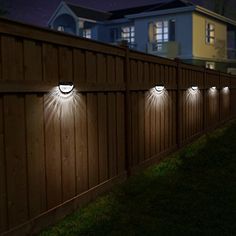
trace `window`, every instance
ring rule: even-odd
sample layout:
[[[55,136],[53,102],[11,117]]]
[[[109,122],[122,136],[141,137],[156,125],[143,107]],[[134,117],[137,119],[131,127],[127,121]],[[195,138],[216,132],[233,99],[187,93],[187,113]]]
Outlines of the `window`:
[[[157,49],[158,51],[162,49],[162,43],[164,42],[168,42],[169,40],[169,32],[168,21],[159,21],[154,24],[154,39],[157,43]]]
[[[92,34],[91,29],[83,29],[83,37],[86,38],[91,39],[92,38]]]
[[[209,44],[214,44],[215,42],[215,25],[211,23],[207,23],[206,26],[206,43]]]
[[[121,36],[122,40],[126,40],[128,43],[133,44],[135,43],[135,28],[134,26],[130,26],[128,27],[122,27],[121,31],[122,29]]]
[[[206,62],[206,68],[211,69],[215,69],[215,62]]]
[[[61,25],[57,27],[57,30],[62,32],[66,31],[65,30],[64,26],[61,26]]]

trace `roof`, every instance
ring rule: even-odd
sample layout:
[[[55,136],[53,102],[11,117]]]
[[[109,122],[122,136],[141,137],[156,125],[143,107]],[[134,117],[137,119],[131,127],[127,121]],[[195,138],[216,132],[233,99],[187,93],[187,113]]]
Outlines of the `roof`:
[[[112,15],[108,12],[104,12],[96,10],[83,7],[79,6],[71,5],[73,4],[66,3],[66,4],[73,12],[76,16],[83,18],[85,18],[97,21],[101,21],[108,20],[111,16]]]
[[[183,7],[193,6],[193,4],[187,1],[179,0],[170,0],[172,1],[165,2],[149,5],[131,8],[125,9],[123,9],[112,11],[109,12],[113,14],[112,15],[110,18],[111,19],[119,19],[123,18],[127,15],[130,15],[142,13],[156,11],[170,9],[178,8]]]

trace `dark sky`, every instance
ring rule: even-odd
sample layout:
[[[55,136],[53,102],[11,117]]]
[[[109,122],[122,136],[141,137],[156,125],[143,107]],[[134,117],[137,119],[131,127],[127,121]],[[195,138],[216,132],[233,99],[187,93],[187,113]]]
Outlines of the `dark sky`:
[[[61,1],[62,0],[0,0],[1,6],[9,12],[5,17],[15,20],[23,22],[41,26],[46,26],[47,22],[54,11]],[[66,2],[68,2],[97,9],[104,10],[109,10],[118,9],[136,6],[141,5],[152,4],[166,0],[70,0]]]
[[[46,26],[49,19],[52,14],[61,1],[62,0],[0,0],[0,6],[8,11],[8,13],[5,17],[18,21],[35,25]],[[143,5],[151,4],[165,1],[167,0],[68,0],[67,2],[96,9],[105,10],[111,10],[124,8]],[[207,0],[191,0],[191,1],[200,5],[204,4]],[[235,0],[232,1],[236,2]]]

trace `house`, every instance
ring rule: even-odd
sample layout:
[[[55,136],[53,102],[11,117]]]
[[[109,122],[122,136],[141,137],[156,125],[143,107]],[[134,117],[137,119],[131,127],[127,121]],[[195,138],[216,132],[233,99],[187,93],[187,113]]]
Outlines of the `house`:
[[[172,0],[150,5],[108,12],[104,12],[79,6],[75,6],[65,2],[60,4],[48,22],[50,28],[83,37],[109,43],[116,44],[122,40],[126,40],[130,48],[143,52],[170,58],[178,58],[188,63],[228,72],[236,73],[236,21],[217,14],[204,8],[186,1],[180,0]]]

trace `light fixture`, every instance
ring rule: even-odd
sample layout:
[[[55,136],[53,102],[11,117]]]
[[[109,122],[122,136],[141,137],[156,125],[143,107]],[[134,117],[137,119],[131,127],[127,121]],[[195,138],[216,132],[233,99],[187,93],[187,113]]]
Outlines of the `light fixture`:
[[[198,86],[192,86],[192,88],[191,86],[192,90],[195,90],[193,91],[198,90]]]
[[[67,95],[71,93],[74,88],[73,82],[60,82],[59,85],[59,89],[62,94]]]
[[[159,93],[161,93],[164,89],[164,85],[157,85],[156,87],[155,85],[155,90]]]
[[[227,87],[223,87],[224,92],[225,91],[229,90],[229,87],[225,86]]]
[[[216,87],[214,86],[210,88],[213,90],[216,90]]]

